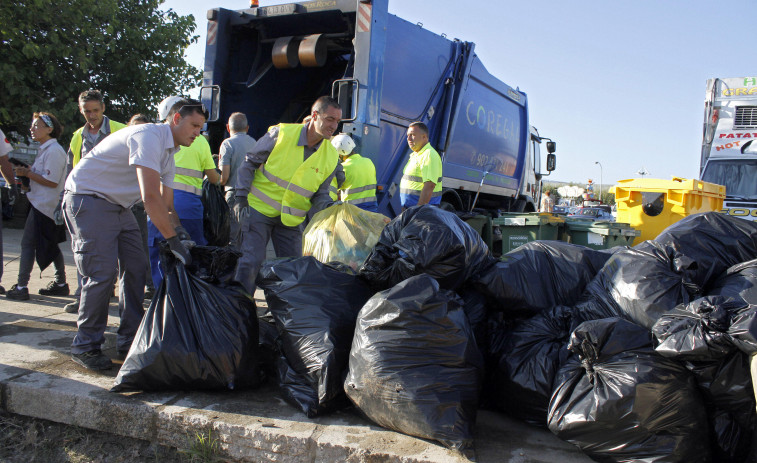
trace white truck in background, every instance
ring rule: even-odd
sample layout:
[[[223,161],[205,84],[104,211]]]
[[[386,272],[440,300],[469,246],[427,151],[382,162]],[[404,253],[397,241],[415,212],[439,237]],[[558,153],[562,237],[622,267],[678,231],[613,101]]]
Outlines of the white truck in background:
[[[700,167],[700,180],[723,185],[727,188],[722,212],[750,220],[757,220],[757,77],[739,77],[737,78],[716,78],[708,79],[705,106],[702,149]]]

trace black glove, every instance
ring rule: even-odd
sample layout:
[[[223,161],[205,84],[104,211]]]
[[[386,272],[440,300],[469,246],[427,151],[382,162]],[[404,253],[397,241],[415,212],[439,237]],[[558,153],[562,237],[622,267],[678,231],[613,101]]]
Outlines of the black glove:
[[[235,202],[233,208],[233,212],[238,223],[242,224],[247,217],[248,217],[250,213],[248,201],[246,196],[235,196]]]
[[[180,225],[175,228],[176,234],[177,232],[177,237],[182,241],[191,240],[191,238],[189,234],[186,229],[182,226]]]
[[[167,240],[169,247],[174,256],[179,260],[185,265],[191,264],[192,260],[191,255],[189,250],[182,242],[177,235],[172,237]]]

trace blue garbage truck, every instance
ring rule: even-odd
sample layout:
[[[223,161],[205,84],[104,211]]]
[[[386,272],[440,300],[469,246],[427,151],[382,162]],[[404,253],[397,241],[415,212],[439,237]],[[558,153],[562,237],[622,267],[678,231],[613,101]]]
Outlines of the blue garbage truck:
[[[474,52],[475,44],[438,35],[388,12],[387,0],[318,0],[236,10],[217,8],[209,9],[205,62],[201,98],[211,114],[206,130],[214,153],[227,135],[225,125],[231,112],[244,112],[250,122],[250,136],[259,137],[273,124],[300,121],[309,113],[312,102],[322,94],[335,97],[343,108],[342,131],[353,136],[357,152],[372,159],[376,167],[379,210],[392,218],[401,212],[399,182],[410,153],[405,134],[410,122],[421,121],[429,127],[431,144],[436,148],[443,160],[443,186],[442,207],[463,211],[476,209],[525,212],[537,210],[543,177],[555,169],[555,143],[530,126],[527,94],[493,77]],[[546,141],[546,171],[541,172],[541,143]]]

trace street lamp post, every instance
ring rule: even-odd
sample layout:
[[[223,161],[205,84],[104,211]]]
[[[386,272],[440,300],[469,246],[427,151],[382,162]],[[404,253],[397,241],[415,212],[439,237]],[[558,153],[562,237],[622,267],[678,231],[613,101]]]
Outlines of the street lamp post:
[[[595,164],[600,166],[600,180],[599,197],[600,203],[602,199],[601,195],[602,193],[603,180],[602,175],[603,177],[603,171],[602,166],[600,162],[596,161]]]

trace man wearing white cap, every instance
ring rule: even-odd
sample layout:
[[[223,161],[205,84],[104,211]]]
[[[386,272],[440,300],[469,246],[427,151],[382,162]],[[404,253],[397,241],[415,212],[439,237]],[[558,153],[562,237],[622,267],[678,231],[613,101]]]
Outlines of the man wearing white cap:
[[[83,282],[77,323],[78,329],[72,345],[72,358],[78,364],[95,371],[112,368],[111,360],[101,352],[108,315],[108,306],[113,283],[121,270],[121,281],[119,285],[119,312],[121,319],[117,339],[117,356],[122,357],[128,352],[144,312],[142,305],[147,267],[139,227],[130,208],[141,199],[153,223],[167,239],[170,250],[181,261],[187,264],[192,260],[189,251],[176,232],[180,222],[171,212],[173,203],[174,155],[179,145],[189,146],[199,134],[207,118],[207,112],[201,103],[191,100],[179,100],[170,110],[167,124],[144,124],[124,128],[106,138],[80,161],[66,180],[63,208],[66,225],[71,235],[75,261]]]

